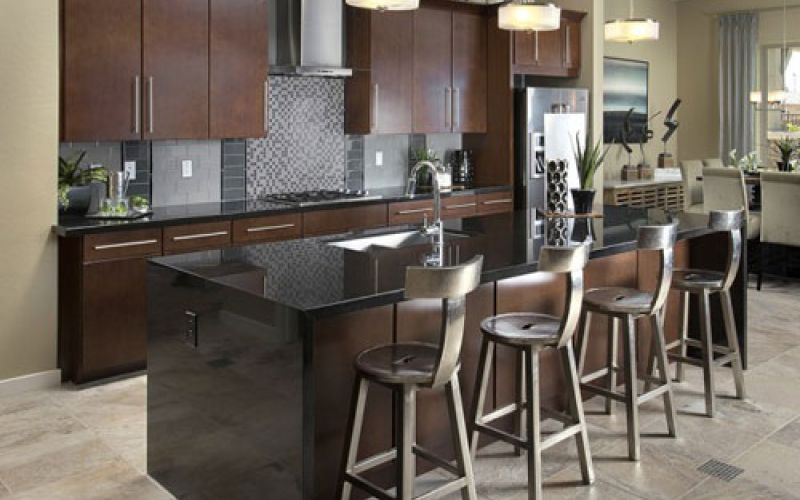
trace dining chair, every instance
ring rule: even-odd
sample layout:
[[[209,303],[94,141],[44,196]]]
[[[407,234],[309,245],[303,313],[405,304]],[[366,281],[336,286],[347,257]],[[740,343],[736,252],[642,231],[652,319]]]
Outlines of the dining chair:
[[[760,237],[761,245],[759,259],[764,263],[764,254],[769,246],[800,247],[800,174],[784,172],[761,172],[762,203],[761,207],[762,223]],[[761,289],[763,278],[763,266],[759,266],[758,289]]]
[[[719,210],[733,210],[744,209],[747,226],[747,240],[757,239],[760,235],[762,219],[760,213],[750,211],[748,195],[743,172],[737,168],[717,168],[711,167],[703,169],[703,195],[704,211],[709,212]]]
[[[698,179],[703,177],[703,162],[699,160],[683,160],[680,165],[684,189],[684,210],[688,212],[697,213],[704,213],[703,201],[704,203],[703,181]]]

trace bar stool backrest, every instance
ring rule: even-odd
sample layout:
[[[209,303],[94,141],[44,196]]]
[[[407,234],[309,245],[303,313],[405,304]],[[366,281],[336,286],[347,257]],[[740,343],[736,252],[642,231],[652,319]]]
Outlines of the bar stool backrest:
[[[463,341],[466,295],[479,286],[484,256],[478,255],[463,265],[448,267],[408,267],[406,271],[405,297],[409,299],[442,299],[442,321],[440,334],[439,351],[431,387],[438,387],[447,383],[452,377],[458,365]]]
[[[709,213],[709,228],[715,231],[722,232],[727,232],[729,236],[728,258],[724,276],[722,290],[729,290],[733,283],[736,277],[741,259],[742,249],[742,236],[741,232],[744,221],[744,210],[716,210]]]
[[[762,220],[761,237],[761,242],[800,247],[800,174],[796,173],[776,172],[762,172],[761,177]]]
[[[638,228],[638,241],[637,246],[638,250],[653,251],[658,251],[660,261],[658,281],[657,287],[653,295],[653,301],[651,305],[651,312],[660,310],[665,304],[670,290],[674,263],[674,248],[677,232],[677,224],[642,226]]]
[[[567,247],[549,246],[542,247],[539,258],[538,271],[562,274],[567,274],[567,295],[565,305],[565,309],[559,331],[558,347],[564,347],[568,345],[577,328],[581,312],[584,289],[584,279],[583,272],[588,260],[590,249],[590,245],[580,245]]]

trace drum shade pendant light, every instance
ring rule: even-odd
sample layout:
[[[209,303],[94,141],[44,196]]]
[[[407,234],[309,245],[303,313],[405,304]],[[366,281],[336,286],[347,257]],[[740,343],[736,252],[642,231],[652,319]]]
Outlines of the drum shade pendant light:
[[[641,41],[651,41],[658,40],[660,35],[660,27],[659,22],[648,18],[635,18],[634,13],[633,0],[630,0],[629,9],[629,17],[625,19],[619,19],[607,21],[605,25],[605,40],[609,42],[631,43]]]
[[[560,29],[561,9],[551,3],[545,3],[533,0],[514,0],[501,6],[498,11],[498,28],[511,31],[551,31]]]
[[[413,10],[419,8],[419,0],[346,0],[346,4],[350,6],[367,9],[383,11],[392,11]]]

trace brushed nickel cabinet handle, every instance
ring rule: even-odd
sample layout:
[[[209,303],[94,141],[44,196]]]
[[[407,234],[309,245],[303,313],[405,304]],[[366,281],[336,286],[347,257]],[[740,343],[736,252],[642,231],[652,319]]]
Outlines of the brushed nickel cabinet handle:
[[[141,127],[141,78],[139,74],[134,77],[134,105],[133,132],[135,134],[139,134]]]
[[[445,87],[445,129],[451,129],[452,125],[452,89],[449,87]]]
[[[453,107],[454,111],[453,126],[454,131],[461,127],[461,93],[459,88],[455,88],[453,93],[454,97],[454,102]]]
[[[92,248],[96,251],[99,251],[117,249],[134,247],[141,246],[147,246],[159,243],[157,239],[150,239],[146,240],[133,241],[111,244],[96,245]]]
[[[571,65],[571,37],[570,26],[566,24],[565,29],[565,35],[566,39],[565,44],[565,49],[564,62],[566,66]]]
[[[470,203],[460,204],[451,205],[447,205],[443,208],[450,210],[454,209],[467,208],[475,207],[477,204],[474,202]]]
[[[380,116],[380,88],[378,83],[375,83],[373,87],[373,105],[372,122],[371,129],[377,129]]]
[[[397,212],[398,215],[406,215],[431,212],[434,210],[431,208],[422,208],[420,209],[412,209],[402,210]]]
[[[534,33],[535,54],[535,62],[538,66],[539,62],[539,33],[538,31]]]
[[[148,79],[148,118],[149,124],[148,126],[150,135],[154,133],[154,77],[150,76]]]
[[[286,224],[269,226],[253,227],[247,228],[247,233],[254,233],[263,232],[274,231],[296,227],[296,225],[292,223],[288,223],[290,224]]]
[[[481,202],[485,205],[489,205],[502,204],[511,203],[513,199],[509,198],[503,198],[505,199],[488,200]]]
[[[265,80],[264,85],[264,131],[269,133],[269,82]]]
[[[187,241],[192,240],[205,239],[228,235],[230,233],[227,231],[218,231],[216,232],[195,234],[178,236],[173,237],[172,240],[177,242],[180,241]]]

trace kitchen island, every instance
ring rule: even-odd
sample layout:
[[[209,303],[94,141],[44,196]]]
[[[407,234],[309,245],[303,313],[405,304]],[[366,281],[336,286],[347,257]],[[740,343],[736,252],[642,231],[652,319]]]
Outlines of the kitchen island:
[[[360,351],[377,344],[401,341],[436,341],[439,324],[439,301],[403,301],[405,266],[418,264],[431,247],[416,238],[414,226],[398,227],[157,258],[148,265],[148,473],[177,497],[316,499],[333,498],[342,452],[354,375],[353,360]],[[466,408],[471,406],[481,336],[478,323],[489,315],[517,310],[561,314],[565,286],[559,277],[537,272],[538,250],[546,240],[529,238],[532,222],[526,210],[511,213],[446,221],[445,255],[450,263],[465,262],[478,253],[485,256],[482,285],[467,298],[465,335],[460,376]],[[593,239],[593,248],[586,272],[586,286],[637,286],[652,290],[656,279],[657,256],[635,253],[636,227],[672,221],[670,214],[659,210],[606,207],[604,219],[549,220],[544,235],[559,239]],[[727,248],[716,234],[709,234],[706,215],[676,214],[679,224],[675,266],[723,267]],[[389,390],[370,392],[360,454],[370,454],[392,447],[393,403]],[[435,393],[419,396],[417,441],[445,456],[451,456],[444,398]],[[511,402],[516,392],[517,358],[499,346],[487,404],[497,408]],[[546,353],[541,357],[542,402],[554,406],[561,405],[562,383],[557,360]],[[733,291],[739,337],[746,354],[745,274],[741,272]],[[587,361],[589,369],[605,361],[605,322],[597,321]],[[676,337],[677,296],[671,297],[665,322],[668,339]],[[379,485],[391,484],[391,474],[380,470],[371,478]],[[649,333],[642,324],[640,360],[649,349]],[[513,423],[510,418],[503,424],[510,430]]]

